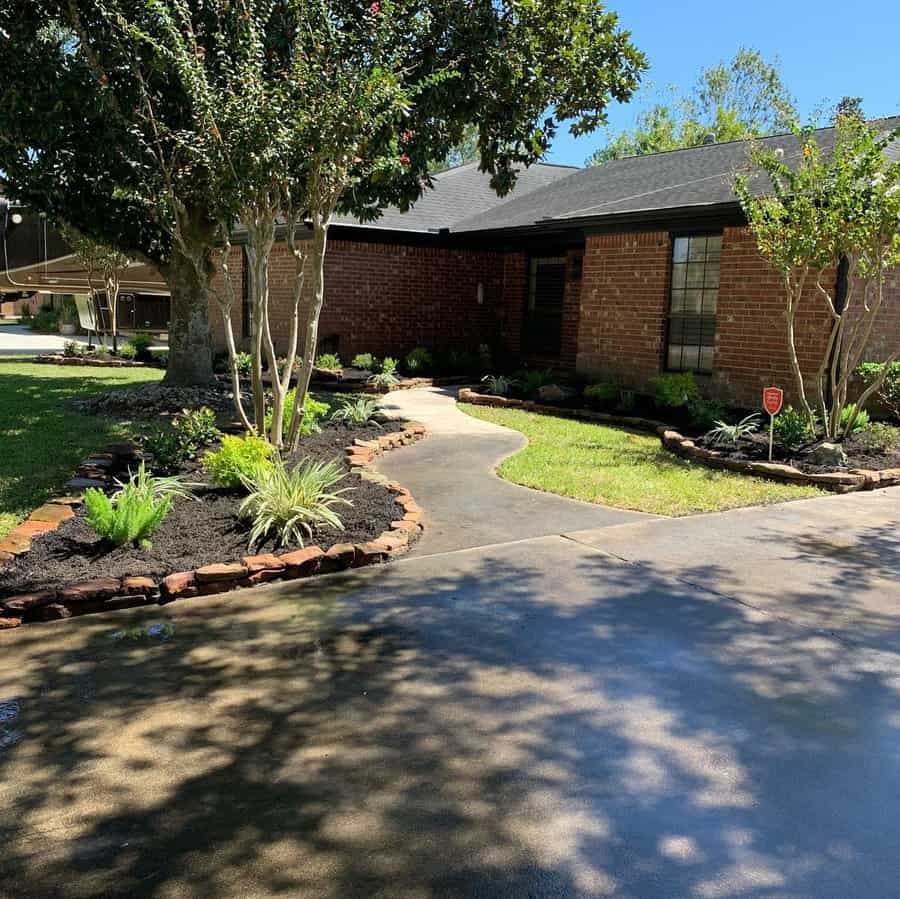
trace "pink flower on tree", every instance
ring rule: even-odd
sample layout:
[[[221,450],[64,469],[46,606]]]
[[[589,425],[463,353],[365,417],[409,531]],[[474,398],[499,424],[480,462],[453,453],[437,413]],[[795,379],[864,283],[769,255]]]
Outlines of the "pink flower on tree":
[[[408,155],[404,154],[399,157],[400,163],[405,166],[410,164],[410,158]]]
[[[374,0],[370,6],[370,11],[373,15],[377,15],[379,13],[381,5],[379,0]]]

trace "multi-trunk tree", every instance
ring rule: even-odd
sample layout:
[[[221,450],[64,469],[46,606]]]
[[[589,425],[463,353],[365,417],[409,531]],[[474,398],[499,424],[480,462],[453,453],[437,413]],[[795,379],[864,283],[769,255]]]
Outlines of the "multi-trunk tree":
[[[786,340],[798,398],[813,427],[820,420],[826,438],[836,440],[851,432],[859,412],[881,388],[892,362],[900,356],[900,335],[895,320],[884,346],[884,359],[873,359],[873,330],[884,314],[886,275],[900,263],[900,162],[893,160],[887,148],[900,139],[900,129],[890,132],[850,112],[837,115],[833,142],[822,147],[812,127],[800,133],[799,152],[793,157],[772,146],[755,145],[751,153],[752,170],[738,175],[736,190],[760,251],[780,273],[784,287]],[[814,371],[804,372],[798,356],[797,318],[801,304],[820,313],[829,323],[827,338]],[[851,414],[841,421],[855,369],[864,360],[885,363],[862,392]],[[844,268],[844,278],[835,277],[839,267]]]

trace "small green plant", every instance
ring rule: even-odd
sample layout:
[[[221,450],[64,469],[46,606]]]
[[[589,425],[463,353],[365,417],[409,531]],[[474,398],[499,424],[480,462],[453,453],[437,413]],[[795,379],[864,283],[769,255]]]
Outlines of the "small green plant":
[[[31,330],[42,332],[57,332],[59,328],[60,315],[59,311],[53,308],[51,304],[44,304],[38,312],[30,317],[26,323]]]
[[[219,436],[219,432],[216,426],[216,420],[214,411],[208,407],[203,406],[195,410],[184,408],[175,418],[172,426],[185,445],[192,448],[192,455],[198,449],[215,441]]]
[[[869,424],[857,434],[858,441],[867,451],[887,454],[900,451],[900,428],[879,422],[874,422]]]
[[[735,424],[729,424],[721,420],[715,422],[716,427],[709,431],[707,435],[713,445],[721,445],[736,446],[740,440],[750,436],[758,430],[761,418],[759,413],[753,413]]]
[[[434,366],[434,359],[430,351],[425,348],[420,346],[413,349],[405,358],[405,368],[408,373],[413,376],[420,377],[426,376],[432,373]]]
[[[126,489],[134,490],[139,496],[151,498],[155,500],[181,498],[189,498],[193,496],[190,489],[177,477],[167,477],[150,474],[147,470],[145,463],[141,462],[137,472],[132,473],[128,481],[115,480],[115,483],[120,489],[112,494],[112,499],[116,500]]]
[[[304,401],[304,413],[300,436],[307,436],[321,432],[321,422],[328,413],[331,407],[327,403],[316,400],[308,393]],[[284,438],[288,435],[293,416],[295,397],[295,389],[290,389],[285,396],[285,413],[282,431]],[[266,412],[265,426],[268,433],[271,425],[271,409]]]
[[[391,357],[386,357],[380,362],[378,372],[374,374],[368,379],[368,383],[380,389],[387,389],[399,382],[399,378],[397,375],[397,360]]]
[[[254,476],[258,469],[266,467],[275,449],[267,441],[257,435],[248,434],[244,437],[229,435],[223,437],[221,447],[215,451],[208,451],[203,457],[203,467],[217,485],[226,488],[236,488],[242,486],[247,478]]]
[[[251,474],[244,477],[243,482],[249,494],[240,507],[241,516],[253,519],[248,543],[251,547],[267,535],[274,533],[280,545],[298,544],[302,546],[305,540],[312,536],[314,528],[324,526],[343,531],[343,524],[336,507],[353,505],[342,496],[352,488],[333,489],[345,476],[337,461],[328,462],[305,460],[290,470],[280,458],[276,457],[271,464],[259,467]]]
[[[781,445],[789,449],[793,449],[814,438],[814,432],[806,415],[789,405],[783,409],[774,419],[773,428],[774,439]]]
[[[152,338],[149,334],[139,333],[132,336],[129,340],[127,346],[133,347],[134,351],[134,358],[144,362],[152,361],[152,354],[150,350],[152,343]]]
[[[342,364],[340,358],[335,353],[322,353],[315,358],[315,365],[317,368],[329,370],[336,370],[341,368]]]
[[[613,408],[619,399],[619,388],[614,384],[607,382],[601,382],[585,386],[583,393],[583,397],[587,405],[592,408],[601,409]]]
[[[371,372],[375,370],[376,366],[376,361],[374,357],[371,353],[361,353],[353,357],[351,364],[352,367]]]
[[[89,488],[84,495],[87,523],[102,537],[119,546],[131,542],[148,549],[151,535],[157,530],[171,509],[174,497],[185,490],[177,479],[161,479],[150,476],[142,463],[137,473],[126,483],[120,483],[120,489],[111,497],[98,488]]]
[[[700,398],[699,390],[693,375],[689,372],[663,375],[650,380],[650,385],[654,392],[654,400],[657,406],[665,408],[678,408],[687,407],[691,402]]]
[[[68,340],[63,343],[63,355],[68,358],[78,357],[84,353],[81,351],[82,344],[76,341]]]
[[[252,368],[252,357],[250,353],[244,352],[238,352],[235,357],[235,363],[239,376],[248,380],[251,376]]]
[[[171,426],[161,426],[152,430],[142,438],[141,443],[144,452],[150,455],[154,471],[161,472],[171,472],[177,470],[188,458],[190,454],[180,437]]]
[[[841,409],[840,418],[840,429],[841,433],[846,433],[846,429],[851,418],[856,412],[856,404],[848,404]],[[868,412],[863,409],[856,414],[851,433],[858,433],[868,426],[870,422],[870,418]]]
[[[137,349],[129,342],[119,347],[118,353],[121,358],[128,360],[137,360]]]
[[[543,370],[527,370],[519,379],[522,393],[526,396],[530,397],[535,396],[541,387],[551,384],[556,380],[553,372],[550,368]]]
[[[490,394],[496,396],[508,396],[517,383],[515,379],[502,375],[487,375],[482,378],[482,382],[485,386],[485,390]]]
[[[890,363],[864,363],[856,368],[855,372],[867,386],[881,376],[885,368],[887,369],[882,385],[878,390],[876,394],[883,404],[891,411],[895,418],[900,419],[900,360]]]
[[[711,428],[724,418],[727,410],[723,404],[716,401],[705,399],[701,397],[697,397],[688,402],[688,411],[692,423],[700,429],[707,430]]]
[[[331,421],[349,424],[365,424],[377,410],[378,406],[377,401],[369,397],[362,396],[355,398],[347,398],[341,401],[338,407],[331,415]]]

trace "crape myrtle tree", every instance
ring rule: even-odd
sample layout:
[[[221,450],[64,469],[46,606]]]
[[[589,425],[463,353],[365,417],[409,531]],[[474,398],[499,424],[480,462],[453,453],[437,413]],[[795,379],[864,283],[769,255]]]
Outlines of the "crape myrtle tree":
[[[136,58],[151,54],[172,74],[192,116],[190,135],[204,135],[202,154],[218,202],[227,268],[228,232],[237,221],[246,233],[252,323],[253,420],[235,392],[242,421],[263,434],[269,411],[268,440],[280,446],[285,419],[291,420],[287,443],[297,445],[317,342],[317,328],[325,294],[324,265],[329,225],[336,212],[371,220],[387,205],[407,208],[429,184],[429,160],[441,159],[476,130],[481,164],[498,194],[512,189],[518,169],[542,158],[562,121],[577,135],[601,124],[610,101],[627,101],[636,87],[645,62],[611,12],[593,0],[447,0],[425,3],[418,0],[234,2],[207,0],[200,14],[193,0],[154,3],[155,17],[132,23],[123,13],[124,31],[140,48]],[[295,260],[294,288],[283,364],[279,365],[269,316],[268,257],[281,227]],[[220,298],[235,385],[237,381],[234,338],[230,335],[231,281],[227,276]],[[301,356],[292,411],[284,408],[297,348]],[[261,381],[264,359],[272,379],[271,409],[266,410]]]
[[[121,271],[130,263],[128,257],[120,251],[84,236],[68,225],[64,225],[61,230],[62,236],[86,272],[91,297],[94,301],[101,290],[105,293],[110,318],[109,323],[112,350],[115,354],[118,350],[118,300],[120,291]]]
[[[858,413],[881,388],[891,364],[900,354],[899,337],[895,332],[893,352],[877,362],[885,363],[861,394],[851,415],[840,423],[854,369],[871,353],[871,335],[885,303],[885,280],[890,269],[900,263],[900,162],[892,161],[885,149],[900,138],[900,129],[889,133],[865,122],[859,115],[848,113],[836,117],[833,146],[821,147],[812,128],[802,131],[798,158],[789,158],[776,147],[757,145],[751,149],[751,171],[738,174],[735,188],[760,251],[780,273],[784,286],[787,347],[799,400],[813,428],[820,419],[826,439],[839,439],[852,431]],[[814,373],[803,373],[797,354],[796,319],[801,304],[818,305],[830,322],[828,339]],[[834,272],[843,259],[847,267],[847,291],[842,297],[836,290]]]
[[[88,0],[0,0],[0,66],[6,75],[0,82],[0,168],[5,174],[6,190],[59,225],[67,224],[83,235],[130,257],[154,263],[168,283],[172,300],[167,381],[174,384],[204,383],[212,379],[212,344],[207,312],[209,287],[215,272],[216,243],[221,212],[203,150],[211,136],[192,133],[193,121],[177,78],[161,56],[131,39],[122,26],[127,19],[153,21],[159,6],[153,2],[105,3]]]

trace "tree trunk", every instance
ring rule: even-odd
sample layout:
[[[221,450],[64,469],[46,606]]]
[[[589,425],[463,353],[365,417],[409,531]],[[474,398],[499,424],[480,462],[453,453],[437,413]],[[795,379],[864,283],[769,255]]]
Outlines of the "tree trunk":
[[[206,249],[197,250],[197,260],[189,258],[177,246],[173,246],[170,259],[161,269],[171,292],[171,318],[169,328],[169,360],[164,382],[171,386],[188,386],[209,384],[213,380],[212,341],[208,312],[209,295],[214,269]]]

